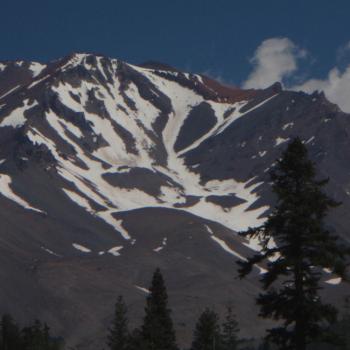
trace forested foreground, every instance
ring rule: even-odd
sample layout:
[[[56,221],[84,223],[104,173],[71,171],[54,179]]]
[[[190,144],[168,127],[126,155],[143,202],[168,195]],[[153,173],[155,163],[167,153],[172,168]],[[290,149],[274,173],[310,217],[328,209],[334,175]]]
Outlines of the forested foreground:
[[[0,349],[3,350],[59,350],[64,348],[64,342],[62,338],[56,338],[51,336],[49,327],[37,320],[32,325],[21,328],[10,315],[7,314],[2,316],[1,321],[1,338]]]
[[[122,296],[117,297],[113,318],[110,328],[105,330],[107,334],[106,341],[97,350],[179,350],[173,326],[166,288],[161,272],[157,269],[154,274],[150,288],[150,292],[146,300],[145,314],[142,325],[138,328],[129,329],[128,312],[126,302]],[[269,350],[280,349],[277,346],[270,344],[263,340],[241,338],[239,334],[239,323],[234,312],[234,305],[228,305],[224,318],[220,320],[219,315],[213,310],[206,308],[199,316],[193,332],[193,339],[190,350]],[[33,325],[21,329],[9,315],[4,315],[1,320],[1,350],[76,350],[66,347],[63,338],[51,336],[49,327],[36,320]],[[317,342],[309,346],[309,350],[350,350],[350,303],[344,302],[345,312],[331,328],[338,337],[339,345],[322,344]]]
[[[345,300],[341,312],[321,298],[322,278],[325,272],[336,276],[349,285],[348,268],[350,249],[338,239],[335,233],[330,231],[324,222],[330,210],[340,205],[325,193],[324,189],[329,179],[318,179],[314,164],[309,160],[307,149],[302,141],[296,137],[288,146],[271,172],[272,189],[277,199],[276,204],[263,225],[240,233],[248,238],[259,239],[261,250],[245,261],[239,261],[239,278],[245,278],[257,263],[267,269],[261,276],[261,293],[255,297],[260,310],[258,317],[275,320],[276,327],[267,330],[264,339],[240,339],[239,322],[234,313],[234,305],[228,305],[225,316],[221,321],[216,311],[206,308],[199,316],[193,331],[191,350],[350,350],[350,300]],[[179,350],[172,320],[172,313],[169,307],[167,289],[161,272],[158,268],[154,273],[146,300],[145,314],[140,327],[133,329],[129,328],[127,303],[122,296],[117,297],[112,323],[106,331],[107,336],[105,342],[97,350]],[[48,325],[36,321],[32,326],[21,328],[6,314],[1,320],[1,339],[0,350],[49,350],[64,349],[64,339],[51,336]]]

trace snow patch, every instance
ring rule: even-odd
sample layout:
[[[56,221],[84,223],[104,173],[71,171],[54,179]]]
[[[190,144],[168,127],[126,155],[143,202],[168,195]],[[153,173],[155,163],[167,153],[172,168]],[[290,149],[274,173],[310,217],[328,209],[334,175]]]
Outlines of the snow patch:
[[[150,294],[150,290],[149,290],[146,288],[136,285],[135,284],[135,288],[136,288],[142,291],[147,294]]]
[[[28,101],[30,100],[26,99],[24,102],[24,106],[16,108],[15,110],[11,111],[9,115],[5,116],[5,117],[0,124],[0,127],[4,127],[9,126],[15,128],[17,128],[25,124],[26,120],[24,116],[24,112],[28,109],[33,107],[39,103],[35,102],[35,103],[30,105]]]
[[[283,131],[284,130],[287,130],[285,129],[290,128],[294,126],[294,122],[290,122],[285,124],[282,126]]]
[[[14,91],[21,87],[21,85],[18,85],[9,90],[4,94],[1,96],[0,95],[0,99],[1,99],[10,94]]]
[[[214,234],[213,230],[207,225],[205,225],[206,230],[212,235]]]
[[[31,84],[28,86],[28,89],[32,88],[37,85],[41,82],[45,80],[51,76],[49,75],[48,75],[44,76],[45,77],[39,79],[35,81]]]
[[[108,253],[112,254],[114,256],[120,256],[119,250],[120,251],[122,248],[123,250],[123,246],[118,246],[114,247],[108,250]]]
[[[57,257],[62,257],[62,255],[58,254],[47,248],[43,246],[41,246],[41,249],[52,255],[56,256]]]
[[[275,147],[279,146],[279,145],[284,143],[290,140],[288,139],[290,138],[287,138],[277,137],[275,141]]]
[[[310,137],[307,141],[304,141],[305,144],[308,144],[312,142],[315,138],[315,136]]]
[[[325,283],[332,285],[337,285],[341,283],[342,282],[342,278],[338,277],[339,278],[333,278],[325,281]]]
[[[247,261],[247,259],[243,256],[234,250],[230,247],[228,245],[223,239],[221,239],[214,235],[213,231],[212,230],[209,226],[205,225],[207,229],[210,234],[211,239],[218,243],[223,250],[232,255],[243,261]],[[253,265],[257,268],[258,268],[260,274],[266,273],[268,271],[258,265]]]
[[[65,193],[70,199],[71,200],[91,213],[94,213],[88,201],[83,197],[79,195],[75,192],[71,191],[67,189],[62,189]]]
[[[32,72],[34,77],[38,76],[46,67],[46,65],[36,62],[31,62],[29,68]]]
[[[162,245],[152,250],[155,252],[158,252],[162,250],[167,244],[167,237],[165,237],[164,239],[163,237]]]
[[[219,238],[214,235],[211,235],[211,239],[212,239],[221,246],[221,248],[225,250],[227,252],[244,261],[247,261],[247,259],[229,247],[225,241]]]
[[[160,246],[152,250],[155,252],[158,252],[162,250],[164,247],[162,246]]]
[[[30,204],[20,197],[13,192],[10,186],[12,182],[10,176],[4,174],[0,174],[0,192],[2,195],[15,202],[24,208],[27,209],[41,213],[47,214],[45,212],[39,209],[32,207]]]
[[[237,232],[246,230],[249,227],[254,227],[259,226],[266,220],[263,218],[259,218],[268,208],[268,206],[263,206],[253,210],[247,210],[258,198],[257,194],[252,192],[263,183],[261,182],[248,186],[246,185],[254,179],[251,179],[244,183],[237,182],[234,180],[228,180],[220,181],[216,180],[208,182],[206,186],[206,194],[210,193],[214,193],[217,195],[226,195],[232,193],[237,197],[243,199],[245,202],[241,204],[223,211],[221,207],[210,202],[207,202],[203,196],[199,202],[192,206],[184,209],[185,210],[199,216],[219,223]]]
[[[88,248],[82,245],[75,243],[73,243],[72,246],[76,249],[84,253],[91,253],[91,250]]]
[[[98,213],[98,217],[99,216],[112,226],[119,232],[120,232],[124,239],[129,240],[131,237],[128,232],[122,225],[122,223],[123,223],[121,219],[119,220],[115,219],[110,211],[105,211],[107,212],[102,212]]]

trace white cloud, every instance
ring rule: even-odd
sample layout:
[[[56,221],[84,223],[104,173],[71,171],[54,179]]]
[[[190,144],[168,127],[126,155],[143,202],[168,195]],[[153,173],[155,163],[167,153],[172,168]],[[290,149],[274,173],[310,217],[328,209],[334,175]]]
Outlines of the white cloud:
[[[297,47],[289,38],[271,38],[262,42],[255,52],[251,62],[254,66],[253,70],[246,81],[242,84],[244,88],[265,88],[278,81],[282,82],[284,78],[289,76],[298,69],[298,59],[305,56],[306,52]]]
[[[344,112],[350,112],[350,64],[342,73],[338,68],[334,68],[329,72],[328,76],[325,80],[317,79],[311,79],[305,82],[299,86],[293,87],[293,90],[301,90],[306,92],[311,93],[316,90],[323,91],[328,99],[332,102],[337,104]]]
[[[270,38],[262,42],[256,50],[251,62],[253,65],[253,69],[247,80],[243,84],[243,88],[265,88],[278,81],[283,83],[284,78],[293,78],[293,75],[298,72],[298,63],[299,59],[306,56],[306,51],[301,49],[288,38]],[[311,93],[316,90],[323,91],[328,99],[339,106],[344,111],[350,113],[350,64],[347,64],[347,68],[343,71],[337,67],[332,68],[325,79],[310,79],[301,83],[296,86],[286,86],[287,89]],[[350,60],[345,56],[350,50],[350,41],[338,49],[338,62],[341,58],[346,59],[346,64]]]

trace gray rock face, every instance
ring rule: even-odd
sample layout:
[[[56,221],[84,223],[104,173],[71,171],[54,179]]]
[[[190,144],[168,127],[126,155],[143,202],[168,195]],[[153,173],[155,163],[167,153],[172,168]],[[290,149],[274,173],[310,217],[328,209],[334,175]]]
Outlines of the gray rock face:
[[[350,180],[349,116],[327,101],[324,94],[283,91],[278,83],[265,90],[242,90],[222,85],[203,76],[181,72],[165,65],[153,63],[138,66],[96,55],[76,54],[44,65],[28,62],[0,62],[0,251],[2,282],[0,312],[10,312],[24,323],[38,317],[49,323],[55,332],[66,337],[68,344],[83,349],[94,349],[103,342],[117,295],[124,294],[129,305],[132,324],[138,325],[142,317],[144,298],[153,270],[160,266],[166,279],[180,344],[188,346],[195,320],[205,306],[212,306],[222,313],[226,303],[232,302],[240,319],[242,334],[246,336],[260,336],[268,323],[257,319],[254,298],[259,292],[258,278],[264,266],[259,266],[247,280],[238,281],[235,261],[253,253],[254,244],[239,237],[236,232],[262,223],[274,202],[270,189],[268,172],[290,139],[299,135],[305,142],[321,176],[331,178],[327,191],[344,204],[327,218],[327,224],[338,231],[344,241],[349,241]],[[324,287],[328,296],[335,300],[348,291],[344,284],[335,285],[331,275],[325,275]]]

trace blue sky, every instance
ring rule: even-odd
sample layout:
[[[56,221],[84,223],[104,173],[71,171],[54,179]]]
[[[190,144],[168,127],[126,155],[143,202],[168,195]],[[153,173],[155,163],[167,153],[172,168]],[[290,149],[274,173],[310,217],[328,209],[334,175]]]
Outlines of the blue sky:
[[[242,1],[228,0],[175,0],[169,1],[147,0],[100,0],[96,1],[66,0],[24,0],[12,1],[4,0],[1,5],[1,18],[0,23],[1,41],[0,60],[11,59],[21,59],[46,61],[60,57],[75,51],[84,52],[95,52],[122,59],[132,63],[139,63],[149,60],[161,61],[188,71],[199,72],[206,72],[227,82],[242,86],[254,69],[252,60],[258,47],[266,40],[272,38],[287,38],[295,46],[292,53],[297,63],[297,69],[280,77],[292,84],[299,84],[311,78],[327,79],[329,72],[336,66],[342,73],[350,62],[350,48],[346,48],[350,40],[350,0],[292,0],[246,0]]]

